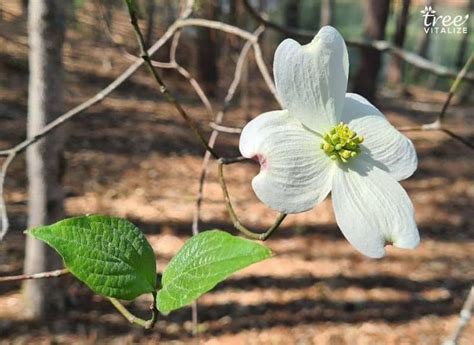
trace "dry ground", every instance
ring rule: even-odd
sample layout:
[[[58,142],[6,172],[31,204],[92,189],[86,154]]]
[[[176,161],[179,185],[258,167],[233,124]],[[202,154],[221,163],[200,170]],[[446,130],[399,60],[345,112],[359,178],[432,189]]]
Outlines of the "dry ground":
[[[202,344],[438,344],[454,327],[464,298],[474,278],[474,220],[472,208],[474,196],[472,151],[440,133],[408,133],[415,143],[420,161],[419,169],[412,178],[403,183],[415,205],[422,243],[416,250],[408,251],[390,248],[384,260],[371,260],[360,255],[345,241],[336,225],[329,200],[307,213],[290,216],[268,244],[276,254],[275,258],[253,266],[237,274],[200,299],[199,318]],[[128,217],[145,231],[156,252],[159,272],[190,235],[202,150],[170,106],[162,102],[146,73],[139,73],[101,104],[74,119],[67,129],[65,187],[67,192],[66,207],[68,215],[98,213]],[[0,285],[0,344],[73,344],[192,343],[190,310],[186,308],[161,318],[153,331],[145,331],[129,325],[104,298],[94,295],[72,277],[63,277],[69,298],[66,310],[38,323],[22,317],[19,284]],[[15,5],[10,5],[0,25],[0,148],[7,148],[25,137],[27,75],[24,21]],[[65,50],[67,104],[72,106],[92,95],[122,71],[129,62],[107,43],[84,39],[89,27],[84,23],[82,29],[69,32]],[[12,166],[5,185],[8,208],[14,226],[0,246],[0,275],[18,274],[22,267],[26,203],[24,157],[19,157]],[[395,125],[407,125],[432,121],[446,95],[429,90],[411,89],[413,97],[395,97],[383,92],[379,104]],[[230,166],[226,171],[231,193],[238,212],[249,226],[262,229],[270,224],[276,214],[258,202],[249,184],[258,169],[254,164]],[[219,228],[231,231],[216,178],[216,166],[212,163],[206,188],[201,230]],[[207,131],[209,118],[188,87],[170,72],[166,77],[189,111]],[[451,127],[472,141],[472,106],[454,106],[449,111]],[[277,107],[257,77],[251,83],[250,112],[252,116]],[[238,136],[222,135],[218,141],[219,152],[236,156]],[[227,125],[243,125],[247,115],[236,105],[227,115]],[[129,306],[136,312],[146,316],[149,300],[144,297]],[[474,338],[474,325],[471,321],[460,344],[471,344]],[[90,17],[81,11],[80,18],[85,23]],[[225,74],[221,81],[224,86],[229,80]],[[125,27],[122,37],[131,37]]]

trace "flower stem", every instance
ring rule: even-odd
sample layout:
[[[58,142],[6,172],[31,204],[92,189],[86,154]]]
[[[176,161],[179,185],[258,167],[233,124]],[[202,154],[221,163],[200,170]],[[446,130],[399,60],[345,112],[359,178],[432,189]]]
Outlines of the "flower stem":
[[[268,239],[273,233],[281,224],[287,215],[283,213],[280,213],[272,226],[266,231],[262,233],[258,233],[253,231],[242,225],[236,214],[231,202],[224,176],[223,171],[223,166],[226,164],[230,164],[234,163],[239,162],[246,158],[240,157],[234,159],[218,159],[218,172],[219,180],[224,196],[225,204],[234,227],[248,237],[254,239],[264,241]]]

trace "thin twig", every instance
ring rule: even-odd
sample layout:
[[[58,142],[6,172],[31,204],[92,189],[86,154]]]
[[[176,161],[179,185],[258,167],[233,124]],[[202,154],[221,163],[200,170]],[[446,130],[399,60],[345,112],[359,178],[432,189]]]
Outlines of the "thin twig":
[[[232,127],[218,124],[214,122],[211,122],[210,125],[211,128],[221,133],[235,134],[239,134],[242,132],[242,128],[238,127]]]
[[[222,122],[226,112],[234,96],[236,89],[240,83],[244,62],[253,43],[246,41],[239,55],[234,73],[234,77],[224,99],[224,103],[222,109],[215,117],[215,122],[220,123]],[[192,230],[193,235],[197,235],[199,232],[199,223],[203,197],[204,186],[207,174],[210,157],[210,154],[207,150],[204,155],[199,180],[199,184],[196,201],[195,208],[193,215]],[[192,305],[193,335],[198,335],[198,308],[197,301],[194,301]],[[217,130],[213,130],[209,140],[209,146],[214,147],[216,141],[219,133]],[[263,25],[257,29],[253,34],[257,37],[264,31]]]
[[[463,76],[466,74],[474,60],[474,53],[469,58],[450,87],[449,93],[437,118],[434,122],[426,124],[413,126],[398,127],[397,129],[400,131],[440,131],[448,135],[452,138],[463,144],[474,151],[474,144],[465,139],[448,129],[444,126],[444,122],[447,110],[455,93],[457,92],[461,85],[463,80]]]
[[[5,160],[2,165],[0,172],[0,212],[1,222],[0,237],[1,241],[6,234],[9,227],[9,222],[5,199],[4,194],[4,188],[6,175],[9,167],[16,155],[15,153],[10,153]]]
[[[252,33],[232,25],[223,23],[219,21],[216,21],[199,18],[191,18],[183,20],[178,22],[178,26],[180,27],[193,26],[204,27],[217,30],[238,36],[248,41],[254,43],[258,40]]]
[[[278,103],[281,108],[283,109],[284,107],[283,103],[277,92],[275,85],[272,79],[264,61],[260,46],[259,44],[255,43],[254,42],[253,46],[256,63],[263,78],[267,86]]]
[[[188,81],[193,88],[208,112],[209,116],[213,116],[214,113],[212,105],[209,99],[204,91],[200,85],[197,81],[191,74],[188,70],[178,63],[176,56],[178,46],[181,35],[181,31],[179,29],[175,34],[172,41],[170,51],[170,63],[173,64],[176,71]]]
[[[469,58],[461,70],[458,74],[455,80],[452,84],[447,98],[440,113],[438,118],[440,122],[444,119],[446,112],[447,109],[450,103],[453,96],[457,91],[459,88],[461,84],[463,79],[467,73],[470,67],[474,60],[474,52]]]
[[[127,310],[117,299],[109,297],[108,298],[118,311],[130,322],[141,326],[147,329],[152,328],[155,324],[157,320],[159,312],[156,306],[156,293],[153,293],[153,301],[151,307],[152,315],[150,320],[144,320],[134,315]],[[42,279],[59,277],[70,273],[69,269],[64,268],[62,269],[32,274],[28,274],[18,275],[12,276],[0,277],[0,283],[7,282],[11,282],[28,280],[35,279]]]
[[[474,286],[472,286],[459,315],[459,320],[456,327],[453,332],[448,339],[443,342],[443,345],[457,345],[459,340],[461,337],[463,331],[469,322],[472,315],[472,312],[474,308]]]
[[[243,67],[249,51],[252,46],[251,42],[247,41],[244,45],[239,55],[234,72],[234,77],[227,92],[222,109],[216,116],[214,122],[218,124],[222,122],[230,104],[240,83],[242,74]],[[204,183],[207,175],[210,156],[207,152],[204,156],[200,174],[198,191],[196,201],[196,205],[193,217],[192,229],[194,235],[198,233],[200,214],[203,196]],[[218,131],[214,129],[210,136],[209,145],[214,147],[216,141],[219,133]],[[264,31],[264,27],[260,26],[254,33],[257,38]]]
[[[223,172],[223,166],[226,164],[230,164],[242,161],[244,159],[240,158],[223,160],[223,159],[218,160],[218,172],[219,180],[224,196],[225,204],[234,227],[245,235],[250,238],[259,240],[264,241],[268,239],[273,233],[281,224],[287,215],[283,213],[280,213],[272,226],[266,231],[262,233],[258,233],[251,230],[244,226],[240,221],[232,205]]]
[[[38,273],[32,274],[26,274],[10,276],[0,277],[0,283],[6,282],[10,282],[28,280],[37,279],[52,278],[57,277],[68,274],[69,272],[70,271],[66,268],[62,268],[64,269],[60,269],[52,271]]]
[[[467,147],[473,150],[474,150],[474,143],[468,141],[460,136],[456,134],[450,130],[445,128],[441,128],[440,130],[444,133],[448,135],[452,138],[463,144]]]

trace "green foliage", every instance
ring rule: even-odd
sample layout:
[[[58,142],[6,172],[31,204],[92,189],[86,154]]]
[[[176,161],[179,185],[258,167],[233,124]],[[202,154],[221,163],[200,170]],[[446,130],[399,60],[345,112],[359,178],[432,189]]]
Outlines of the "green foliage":
[[[208,291],[231,274],[252,264],[271,257],[272,253],[268,248],[255,242],[231,235],[225,232],[217,230],[202,232],[188,240],[165,269],[162,279],[162,288],[158,293],[157,307],[163,314],[184,306]]]
[[[128,300],[133,299],[144,293],[156,293],[156,265],[153,250],[140,230],[127,220],[104,216],[86,216],[66,219],[52,225],[29,229],[28,234],[47,243],[61,255],[67,268],[74,275],[97,293],[105,296]],[[165,269],[162,279],[162,289],[158,291],[157,307],[163,314],[187,305],[233,273],[252,264],[271,257],[272,253],[267,247],[252,241],[231,235],[218,229],[204,232],[188,240]]]
[[[136,15],[139,11],[138,5],[136,1],[134,0],[125,0],[125,2],[127,6],[130,13],[131,14]]]
[[[67,219],[52,225],[39,227],[31,230],[28,233],[36,238],[45,242],[52,247],[63,257],[65,265],[75,276],[86,284],[95,292],[102,295],[127,300],[131,300],[142,294],[156,291],[156,264],[154,252],[144,236],[136,226],[124,219],[104,216],[86,216]]]

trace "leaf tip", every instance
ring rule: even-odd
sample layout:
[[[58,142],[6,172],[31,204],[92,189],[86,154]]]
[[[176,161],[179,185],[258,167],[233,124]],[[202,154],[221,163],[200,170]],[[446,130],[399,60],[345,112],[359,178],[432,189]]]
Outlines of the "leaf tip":
[[[37,227],[33,228],[27,229],[23,231],[23,234],[31,236],[36,238],[36,231],[41,227]]]

